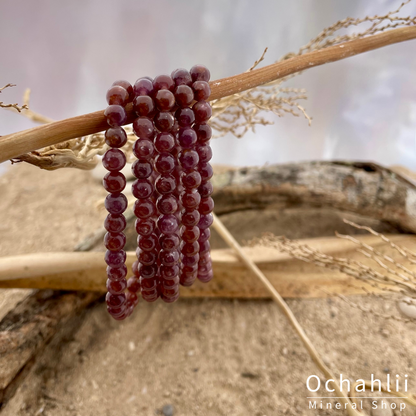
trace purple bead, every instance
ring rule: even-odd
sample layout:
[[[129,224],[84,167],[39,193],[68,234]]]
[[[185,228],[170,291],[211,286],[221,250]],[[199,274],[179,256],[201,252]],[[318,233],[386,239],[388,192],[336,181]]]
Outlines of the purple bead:
[[[198,264],[201,265],[205,265],[209,263],[212,263],[211,255],[209,251],[205,251],[204,253],[200,253],[200,256]],[[201,248],[201,243],[200,245],[200,250]]]
[[[210,145],[208,144],[198,144],[195,149],[197,152],[199,156],[199,163],[205,163],[209,162],[212,158],[212,150]]]
[[[140,279],[136,276],[131,276],[127,281],[127,288],[129,292],[135,293],[139,291],[140,289]]]
[[[119,251],[123,249],[126,243],[126,237],[124,233],[108,233],[108,231],[105,235],[104,240],[104,244],[107,249],[111,251]]]
[[[197,273],[193,273],[195,274],[189,276],[181,275],[180,280],[180,284],[185,287],[190,287],[195,281],[197,277]]]
[[[200,235],[198,239],[198,242],[201,243],[210,239],[211,233],[209,228],[201,230],[200,231]]]
[[[198,170],[201,175],[202,181],[204,183],[211,179],[213,175],[213,171],[212,166],[208,163],[202,163],[198,165]]]
[[[174,125],[175,120],[173,115],[169,112],[159,112],[154,118],[154,122],[157,129],[162,132],[170,132],[172,129]],[[163,90],[167,92],[169,91]]]
[[[125,278],[127,274],[127,268],[125,264],[124,265],[124,261],[120,267],[114,267],[108,266],[106,270],[108,279],[117,280],[125,279]]]
[[[153,116],[155,112],[155,105],[153,100],[150,96],[146,95],[140,95],[142,96],[137,96],[134,100],[134,109],[136,113],[139,117],[153,117]]]
[[[168,174],[172,172],[174,170],[176,161],[175,160],[175,159],[171,154],[167,153],[161,153],[156,157],[155,162],[155,168],[159,173],[164,174]]]
[[[179,284],[179,277],[180,276],[176,275],[172,278],[163,278],[162,283],[162,287],[169,289],[172,288],[177,287]]]
[[[196,121],[198,123],[204,123],[208,121],[212,115],[212,109],[209,103],[205,101],[199,101],[194,104],[192,108],[194,112]]]
[[[213,194],[213,186],[211,182],[205,182],[199,186],[198,190],[202,198],[206,198]]]
[[[169,75],[158,75],[153,81],[153,86],[156,91],[163,90],[163,89],[168,90],[172,92],[174,92],[175,87],[175,83]]]
[[[157,246],[158,242],[158,238],[156,234],[152,234],[148,236],[138,236],[138,246],[141,250],[146,251],[150,251],[154,250]]]
[[[212,263],[210,262],[208,262],[204,264],[199,264],[198,267],[198,273],[202,275],[209,273],[211,270],[212,272]]]
[[[200,255],[207,252],[210,252],[210,245],[209,241],[205,241],[205,242],[200,243],[200,249],[199,247],[200,253]]]
[[[159,229],[161,233],[166,234],[171,234],[175,233],[178,229],[179,224],[177,218],[173,215],[164,215],[160,216],[157,223]]]
[[[178,292],[175,296],[169,297],[168,297],[163,294],[160,296],[162,300],[166,303],[173,303],[178,300],[180,295],[178,290]]]
[[[187,227],[192,227],[198,224],[198,223],[200,219],[200,213],[197,211],[199,210],[195,210],[190,212],[185,212],[182,216],[182,224]]]
[[[123,320],[125,317],[126,312],[126,308],[125,305],[121,305],[123,306],[116,308],[117,307],[113,307],[107,306],[107,310],[108,312],[114,319],[119,320]]]
[[[109,105],[106,109],[104,113],[104,115],[106,118],[108,125],[112,127],[118,127],[123,125],[127,120],[127,115],[125,110],[123,106],[117,105]]]
[[[146,236],[147,236],[153,233],[156,227],[156,225],[155,221],[151,218],[146,218],[148,219],[137,219],[135,223],[135,227],[136,231],[139,235]]]
[[[208,82],[210,79],[210,71],[204,66],[199,64],[194,66],[190,69],[190,74],[193,82],[200,81],[204,81]]]
[[[179,259],[179,252],[176,250],[169,251],[165,250],[161,250],[159,253],[159,259],[163,265],[168,266],[172,266],[178,263]]]
[[[204,124],[196,124],[194,125],[194,129],[198,137],[199,142],[202,143],[206,142],[210,140],[212,136],[212,130],[209,124],[202,123]]]
[[[114,82],[113,82],[112,86],[119,86],[124,88],[129,94],[129,101],[132,101],[134,95],[133,92],[133,88],[131,84],[128,81],[124,80],[118,80]]]
[[[139,250],[138,259],[141,264],[146,265],[152,265],[156,263],[158,255],[157,250],[145,251],[138,249]]]
[[[183,274],[186,276],[192,275],[196,272],[198,271],[198,264],[195,264],[191,265],[183,266],[182,270],[182,274]]]
[[[196,241],[195,241],[191,243],[185,243],[182,248],[181,251],[184,256],[194,256],[199,253],[200,247],[199,243]]]
[[[128,91],[124,88],[120,86],[112,86],[107,92],[106,96],[107,102],[110,105],[119,105],[124,107],[128,102],[129,100],[129,95]]]
[[[102,161],[104,168],[110,171],[119,171],[124,167],[126,163],[126,159],[125,155],[121,150],[117,149],[110,149],[108,150],[107,150],[103,157]]]
[[[149,199],[147,200],[138,200],[135,202],[133,211],[134,211],[135,216],[141,219],[146,219],[152,216],[156,213],[156,208],[154,203]]]
[[[133,129],[137,137],[141,138],[142,139],[152,139],[154,134],[154,128],[152,120],[146,117],[139,117],[134,120],[133,125]]]
[[[133,182],[132,187],[132,193],[135,198],[142,199],[146,199],[150,197],[153,193],[154,189],[153,186],[148,179],[137,179]]]
[[[167,89],[162,89],[158,91],[157,92],[155,96],[155,102],[159,110],[164,112],[171,111],[175,104],[175,97],[173,93]]]
[[[124,305],[126,301],[126,297],[124,293],[122,294],[114,295],[110,293],[107,293],[106,298],[106,302],[109,307],[118,308]]]
[[[124,279],[120,280],[116,280],[108,279],[106,283],[107,291],[111,294],[115,295],[123,293],[126,290],[127,286],[127,281]]]
[[[142,266],[141,264],[140,269],[140,275],[145,279],[151,279],[156,275],[157,271],[157,267],[156,265],[148,266]]]
[[[186,108],[181,108],[176,111],[175,116],[176,120],[178,121],[178,125],[181,127],[190,127],[195,121],[195,117],[194,113],[192,109],[188,107],[184,107]]]
[[[175,139],[172,134],[164,132],[162,132],[157,135],[154,142],[154,145],[156,149],[159,153],[170,152],[175,146]]]
[[[136,293],[130,291],[126,293],[126,308],[132,308],[131,311],[132,311],[134,307],[138,304],[138,297]],[[130,313],[131,315],[131,312]]]
[[[197,81],[193,83],[192,87],[196,101],[206,100],[209,98],[211,91],[209,84],[205,81]]]
[[[200,202],[199,207],[198,209],[201,214],[205,215],[209,214],[213,211],[214,207],[214,202],[212,198],[210,197],[206,198],[202,198]]]
[[[198,273],[198,280],[199,280],[204,283],[207,283],[212,280],[213,276],[213,270],[211,270],[211,271],[204,275]]]
[[[199,254],[195,254],[197,255],[189,256],[184,256],[182,260],[182,264],[186,267],[187,266],[191,266],[198,265],[199,260],[200,256]]]
[[[178,235],[177,234],[173,234],[167,235],[162,234],[160,237],[159,241],[161,249],[168,250],[173,250],[179,247],[180,243],[180,239]]]
[[[194,147],[197,142],[197,136],[194,130],[193,129],[188,127],[189,128],[183,128],[179,130],[178,139],[178,141],[182,148],[186,148],[188,149]]]
[[[113,233],[117,233],[121,232],[125,229],[126,225],[126,220],[124,216],[122,215],[116,215],[108,214],[106,218],[104,224],[104,228],[109,232]]]
[[[197,171],[192,171],[182,176],[182,183],[185,188],[191,190],[197,188],[201,185],[201,176],[199,172]]]
[[[177,86],[182,85],[186,85],[191,86],[192,84],[192,79],[190,73],[186,69],[180,68],[172,72],[171,77]]]
[[[126,254],[124,250],[121,250],[116,252],[107,250],[105,254],[105,261],[109,267],[114,268],[119,268],[123,266],[125,262],[126,258]]]
[[[194,93],[191,87],[190,87],[186,85],[181,85],[177,87],[176,86],[175,94],[174,96],[176,100],[176,103],[181,107],[186,107],[190,105],[193,102],[194,98]]]
[[[198,208],[201,198],[200,194],[197,191],[193,190],[192,191],[188,191],[184,192],[182,196],[181,201],[184,207],[187,211],[191,211],[197,208]]]
[[[166,215],[173,214],[177,211],[178,207],[178,202],[176,198],[172,195],[162,195],[157,201],[156,205],[160,213]]]
[[[176,182],[175,178],[171,175],[161,175],[156,181],[155,186],[157,191],[161,194],[166,194],[171,193],[175,190],[176,186]]]
[[[154,92],[154,89],[152,81],[147,78],[139,78],[135,83],[133,88],[135,96],[147,96],[145,95],[153,96]]]
[[[122,191],[125,187],[126,185],[126,179],[124,175],[120,172],[114,171],[116,172],[110,172],[105,175],[103,179],[103,185],[107,192],[114,193],[118,193]]]
[[[143,160],[137,160],[133,163],[132,168],[132,172],[135,177],[139,179],[147,179],[152,174],[153,170],[152,164],[150,162]]]
[[[142,290],[148,291],[148,292],[156,289],[157,291],[157,283],[156,279],[152,278],[145,278],[140,280],[142,281],[140,282]]]
[[[189,170],[193,169],[198,165],[199,159],[198,153],[196,151],[192,150],[184,149],[179,156],[179,159],[180,163],[184,170]]]
[[[126,210],[128,202],[127,203],[127,199],[124,194],[118,193],[116,194],[108,194],[105,199],[105,207],[110,214],[114,214],[117,215],[121,214]]]
[[[213,221],[213,215],[211,212],[210,214],[202,215],[198,223],[198,227],[201,229],[206,229],[210,227],[212,225]]]
[[[145,139],[138,139],[140,140],[136,140],[133,146],[133,152],[135,156],[139,159],[142,159],[147,160],[151,159],[154,153],[154,146],[152,142],[152,141]]]
[[[183,241],[184,241],[187,243],[192,243],[198,240],[198,239],[200,235],[200,229],[196,226],[192,226],[194,227],[185,227],[182,234]]]
[[[127,135],[125,131],[122,127],[117,127],[113,128],[109,128],[105,133],[105,141],[107,145],[113,148],[120,148],[124,146],[127,142]]]
[[[164,266],[163,264],[160,268],[160,274],[163,279],[174,279],[179,273],[179,269],[178,265],[168,266]]]

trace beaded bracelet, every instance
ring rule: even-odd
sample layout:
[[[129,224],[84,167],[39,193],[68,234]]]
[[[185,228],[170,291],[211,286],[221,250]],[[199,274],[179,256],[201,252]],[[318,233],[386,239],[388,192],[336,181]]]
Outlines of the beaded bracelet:
[[[110,128],[106,131],[106,142],[112,148],[103,156],[103,164],[110,172],[104,179],[104,186],[109,193],[105,205],[109,212],[105,226],[108,232],[105,237],[107,270],[107,310],[116,319],[123,319],[130,315],[138,302],[137,293],[141,293],[143,299],[151,303],[159,298],[168,303],[175,302],[179,297],[179,284],[190,287],[197,278],[204,283],[210,281],[213,276],[209,241],[214,203],[211,197],[213,188],[210,182],[213,172],[209,162],[213,154],[209,142],[212,133],[208,122],[212,112],[208,100],[210,93],[208,69],[201,65],[196,65],[191,70],[177,69],[170,75],[160,75],[153,80],[148,77],[138,79],[133,87],[126,81],[116,81],[107,93],[108,108],[105,113]],[[132,100],[137,117],[133,123],[133,130],[137,138],[133,146],[133,153],[137,159],[131,167],[136,180],[132,183],[132,192],[136,200],[133,211],[137,218],[135,225],[138,236],[137,258],[132,267],[133,276],[126,281],[125,253],[123,249],[126,239],[123,233],[126,223],[123,213],[127,206],[127,201],[122,192],[126,184],[126,179],[120,171],[126,163],[125,155],[120,149],[128,139],[122,126],[126,120],[125,105]]]

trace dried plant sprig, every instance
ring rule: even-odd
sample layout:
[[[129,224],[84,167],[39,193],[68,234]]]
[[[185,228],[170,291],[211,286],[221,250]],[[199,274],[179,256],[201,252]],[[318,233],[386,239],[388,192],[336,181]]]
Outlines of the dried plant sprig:
[[[24,109],[28,109],[28,108],[27,104],[22,104],[24,105],[20,106],[16,103],[14,104],[6,104],[2,101],[0,101],[0,107],[3,108],[14,109],[18,111],[19,113]],[[7,88],[13,87],[17,85],[9,83],[5,85],[5,86],[0,88],[0,93]]]

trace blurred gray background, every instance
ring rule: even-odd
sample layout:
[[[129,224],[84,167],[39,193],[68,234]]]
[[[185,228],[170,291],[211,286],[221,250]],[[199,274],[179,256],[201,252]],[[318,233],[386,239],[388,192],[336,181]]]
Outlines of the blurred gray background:
[[[272,63],[287,52],[296,51],[326,27],[348,16],[359,17],[385,13],[398,7],[401,1],[375,0],[334,1],[330,0],[198,0],[139,0],[73,0],[69,2],[46,0],[1,0],[0,5],[0,84],[14,83],[18,86],[1,93],[0,99],[6,102],[21,102],[25,87],[32,88],[31,109],[56,120],[106,108],[105,92],[114,80],[124,78],[133,83],[140,76],[168,73],[179,66],[189,68],[197,62],[210,67],[212,80],[240,73],[249,68],[268,45],[269,50],[262,65]],[[214,163],[237,165],[259,165],[304,160],[339,159],[372,160],[386,165],[401,164],[416,170],[416,40],[308,70],[288,84],[308,91],[308,100],[302,104],[313,119],[311,127],[304,118],[270,116],[274,126],[261,126],[241,139],[228,136],[214,141]],[[31,127],[35,124],[17,114],[0,109],[0,136]],[[416,15],[416,0],[402,9],[401,16]]]

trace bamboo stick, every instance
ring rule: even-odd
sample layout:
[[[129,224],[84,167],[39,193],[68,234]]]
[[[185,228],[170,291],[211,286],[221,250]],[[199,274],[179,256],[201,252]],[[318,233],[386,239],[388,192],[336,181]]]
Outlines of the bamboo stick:
[[[244,91],[310,68],[337,61],[375,49],[416,38],[416,27],[405,27],[387,31],[374,35],[350,41],[301,55],[261,68],[230,77],[211,82],[211,101]],[[103,131],[106,127],[106,123],[103,110],[47,124],[4,136],[0,138],[0,163],[28,152],[71,139]],[[132,123],[132,104],[126,108],[129,115],[127,124]]]

